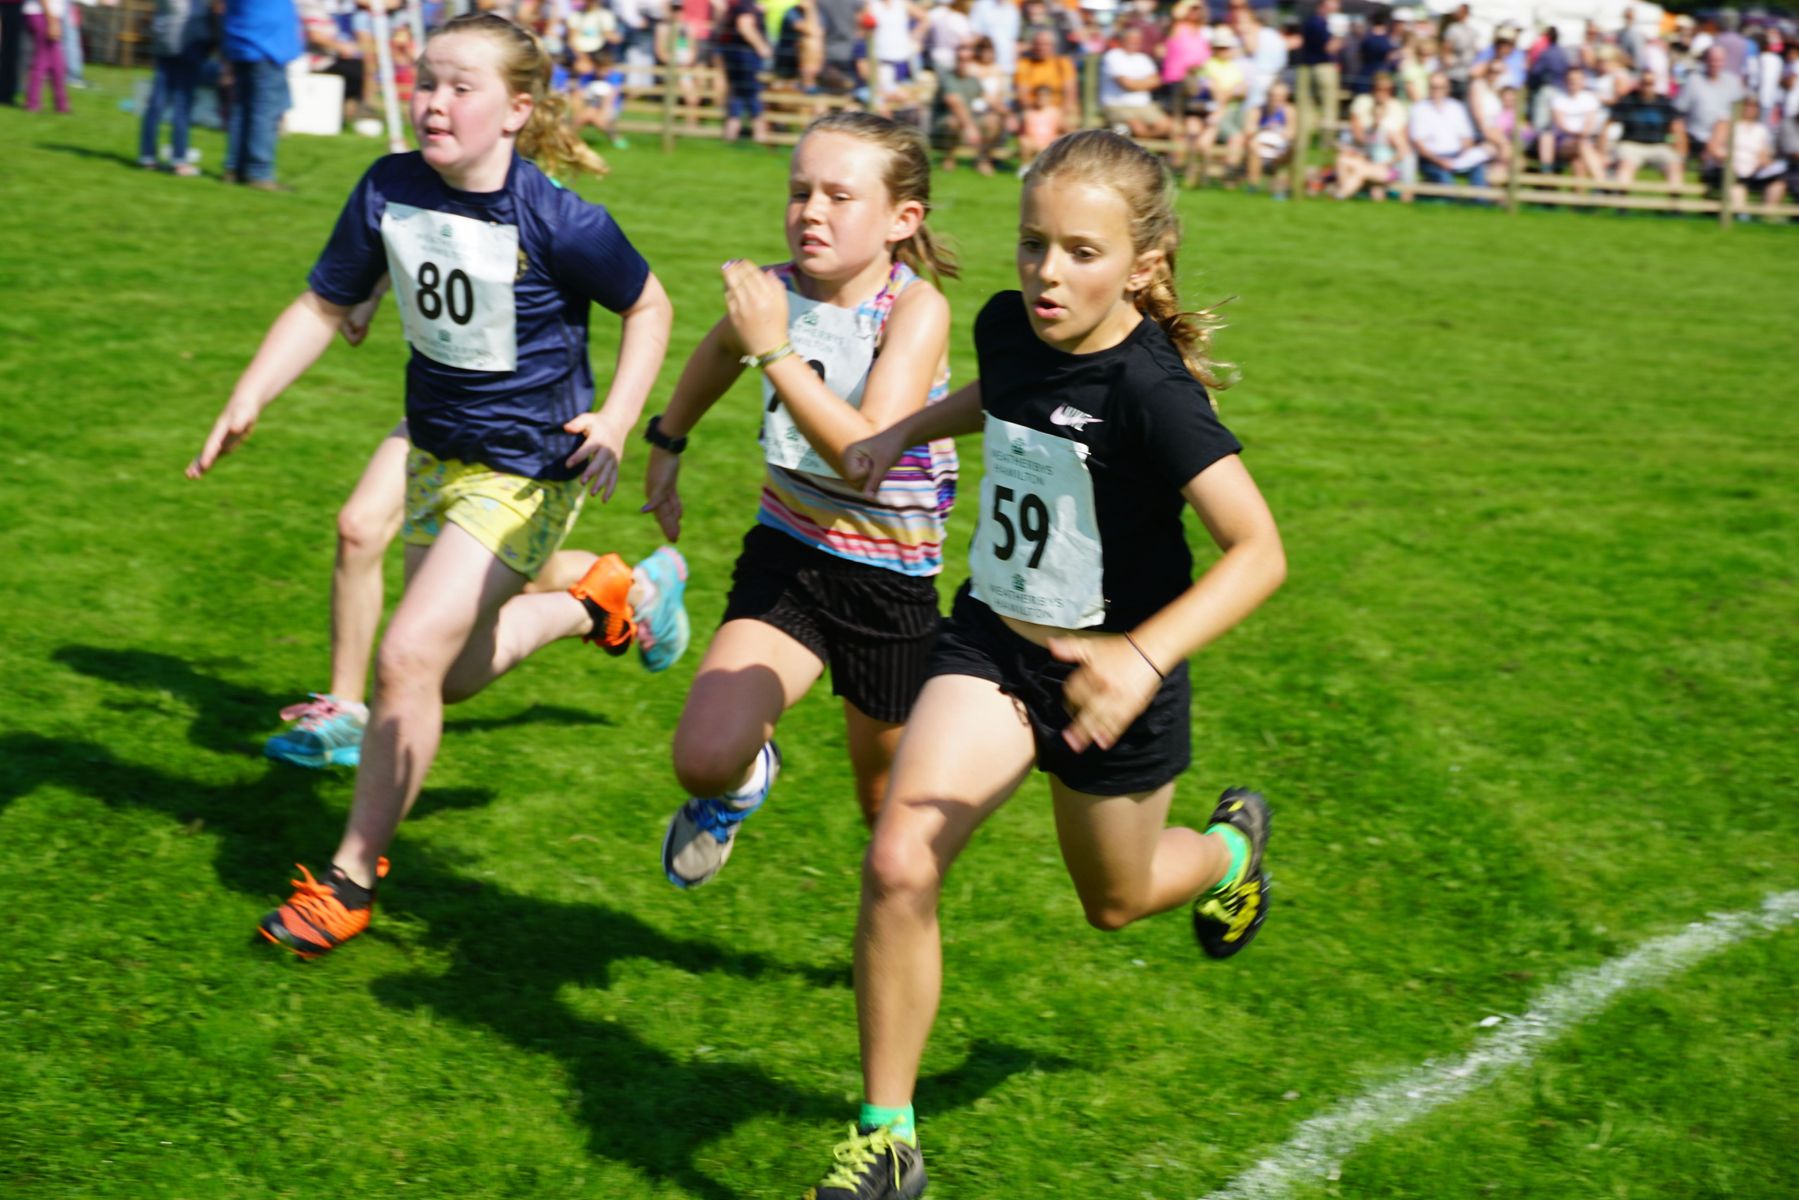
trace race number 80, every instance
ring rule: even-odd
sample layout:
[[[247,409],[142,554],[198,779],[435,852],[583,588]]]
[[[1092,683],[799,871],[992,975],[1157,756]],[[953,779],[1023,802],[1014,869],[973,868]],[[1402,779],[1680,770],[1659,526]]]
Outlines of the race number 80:
[[[419,268],[415,303],[420,315],[429,320],[436,320],[447,313],[451,321],[459,325],[468,325],[474,314],[474,298],[472,284],[467,274],[460,269],[452,269],[445,278],[436,262],[424,261]]]

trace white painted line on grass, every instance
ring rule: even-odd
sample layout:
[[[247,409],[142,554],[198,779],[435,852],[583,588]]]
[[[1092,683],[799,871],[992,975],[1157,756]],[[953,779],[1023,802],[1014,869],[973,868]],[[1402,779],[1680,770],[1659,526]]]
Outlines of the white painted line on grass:
[[[1454,1063],[1429,1061],[1402,1078],[1335,1107],[1302,1123],[1292,1138],[1205,1200],[1281,1200],[1298,1182],[1337,1179],[1342,1160],[1378,1134],[1398,1128],[1493,1081],[1502,1072],[1529,1061],[1540,1048],[1606,1006],[1623,990],[1652,984],[1687,969],[1749,935],[1776,930],[1799,919],[1799,890],[1769,895],[1760,910],[1716,914],[1677,933],[1644,944],[1623,957],[1579,973],[1542,993],[1523,1016],[1508,1019],[1491,1035],[1483,1035],[1474,1050]]]

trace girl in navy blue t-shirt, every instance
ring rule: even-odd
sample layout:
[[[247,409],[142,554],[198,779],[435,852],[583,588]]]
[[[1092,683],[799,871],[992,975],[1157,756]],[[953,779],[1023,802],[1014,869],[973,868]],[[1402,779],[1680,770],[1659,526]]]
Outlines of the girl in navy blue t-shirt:
[[[304,870],[292,899],[260,922],[263,936],[310,958],[366,929],[386,847],[422,784],[441,737],[443,703],[471,696],[543,644],[568,636],[587,636],[619,654],[635,639],[646,644],[646,666],[666,666],[685,644],[684,563],[666,546],[634,574],[615,554],[599,560],[569,592],[519,595],[571,528],[587,493],[611,494],[624,444],[665,355],[673,310],[659,282],[604,208],[579,199],[522,155],[535,153],[555,170],[599,165],[561,121],[562,98],[549,91],[550,61],[533,35],[490,13],[454,19],[431,36],[422,57],[410,112],[420,150],[377,160],[354,189],[302,296],[277,319],[187,473],[197,479],[248,436],[263,408],[318,358],[351,311],[390,275],[411,351],[406,380],[408,456],[404,527],[407,586],[378,650],[375,690],[348,827],[323,882]],[[605,401],[596,412],[587,346],[588,308],[595,302],[621,315],[619,358]]]
[[[1229,788],[1202,829],[1166,825],[1177,778],[1189,764],[1191,729],[1187,658],[1250,614],[1285,578],[1281,538],[1232,436],[1216,418],[1205,385],[1220,382],[1204,351],[1212,321],[1181,311],[1173,282],[1178,233],[1167,169],[1127,138],[1096,130],[1060,138],[1034,164],[1023,189],[1017,260],[1021,290],[994,296],[975,323],[981,379],[848,451],[845,477],[879,476],[902,448],[924,439],[984,430],[980,520],[970,548],[971,574],[939,636],[928,679],[905,728],[867,857],[855,957],[866,1100],[855,1133],[835,1151],[837,1165],[813,1194],[819,1200],[917,1196],[925,1180],[911,1109],[918,1067],[938,1005],[942,969],[937,904],[943,879],[975,831],[1036,768],[1049,775],[1059,843],[1089,923],[1112,931],[1150,914],[1192,903],[1193,931],[1206,954],[1224,958],[1249,943],[1266,912],[1262,859],[1269,813],[1259,794]],[[1196,582],[1182,526],[1185,509],[1197,514],[1222,552]]]

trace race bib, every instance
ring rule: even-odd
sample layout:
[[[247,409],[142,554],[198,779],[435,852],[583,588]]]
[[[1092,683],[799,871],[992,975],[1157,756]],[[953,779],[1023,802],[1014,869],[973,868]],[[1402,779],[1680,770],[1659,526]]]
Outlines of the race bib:
[[[989,413],[985,418],[980,520],[969,552],[973,595],[998,613],[1021,620],[1068,629],[1089,627],[1104,620],[1103,556],[1086,445],[1001,420]]]
[[[514,286],[520,270],[518,228],[391,202],[384,210],[381,227],[395,295],[409,344],[420,353],[446,366],[478,371],[515,371],[517,358]]]
[[[789,339],[796,355],[805,361],[835,394],[858,410],[873,360],[878,329],[873,318],[857,311],[808,299],[788,289]],[[801,432],[765,374],[763,379],[764,415],[761,437],[766,461],[777,466],[833,478],[838,476]]]

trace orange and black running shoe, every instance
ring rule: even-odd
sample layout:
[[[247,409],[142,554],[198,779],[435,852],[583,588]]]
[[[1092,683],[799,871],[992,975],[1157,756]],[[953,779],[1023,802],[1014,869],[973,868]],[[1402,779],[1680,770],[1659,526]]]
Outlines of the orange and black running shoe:
[[[257,929],[262,937],[306,959],[316,959],[369,927],[375,890],[363,888],[349,879],[340,868],[332,867],[323,883],[315,879],[305,866],[297,864],[304,879],[291,881],[296,890],[286,904],[262,918]],[[383,856],[377,863],[377,881],[388,873],[389,861]]]
[[[593,620],[593,631],[582,640],[598,645],[610,655],[617,656],[624,654],[635,638],[636,626],[629,599],[634,579],[632,570],[617,553],[612,553],[599,558],[568,592],[583,603]]]

